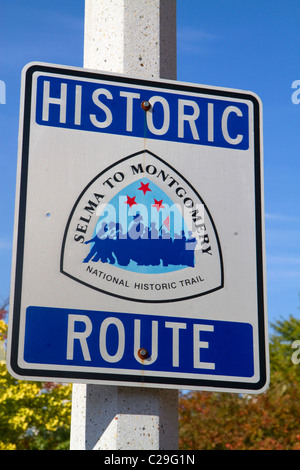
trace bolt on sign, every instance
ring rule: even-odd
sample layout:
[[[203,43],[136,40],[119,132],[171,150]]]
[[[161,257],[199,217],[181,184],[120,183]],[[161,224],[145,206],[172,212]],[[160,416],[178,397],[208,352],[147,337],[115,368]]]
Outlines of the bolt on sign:
[[[10,371],[17,378],[91,383],[258,393],[266,388],[268,381],[268,361],[267,356],[261,133],[261,103],[254,93],[164,80],[146,80],[40,63],[30,63],[22,72],[20,136],[12,278],[12,293],[8,350]]]

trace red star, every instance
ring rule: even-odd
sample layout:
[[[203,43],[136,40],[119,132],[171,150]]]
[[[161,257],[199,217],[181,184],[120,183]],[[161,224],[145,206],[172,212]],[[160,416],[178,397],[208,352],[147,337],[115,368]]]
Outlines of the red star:
[[[143,184],[145,183],[141,182],[141,187],[137,189],[139,190],[142,190],[144,194],[145,195],[147,191],[151,191],[151,188],[150,190],[149,185],[150,183]]]
[[[135,196],[131,198],[132,197],[127,196],[127,202],[126,200],[125,204],[128,204],[130,208],[134,205],[138,205],[137,204],[135,201]]]
[[[162,205],[162,202],[163,200],[158,201],[155,199],[154,198],[155,204],[152,205],[152,207],[156,207],[157,209],[158,212],[160,208],[164,208],[165,206]]]

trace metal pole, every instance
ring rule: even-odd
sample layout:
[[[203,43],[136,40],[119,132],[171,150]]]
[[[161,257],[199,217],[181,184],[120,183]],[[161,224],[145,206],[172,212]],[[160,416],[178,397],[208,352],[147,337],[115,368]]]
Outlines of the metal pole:
[[[86,0],[85,7],[84,67],[109,72],[128,74],[135,77],[176,79],[176,0]],[[72,400],[71,450],[176,450],[178,446],[178,391],[174,390],[128,387],[104,386],[89,384],[74,384]]]

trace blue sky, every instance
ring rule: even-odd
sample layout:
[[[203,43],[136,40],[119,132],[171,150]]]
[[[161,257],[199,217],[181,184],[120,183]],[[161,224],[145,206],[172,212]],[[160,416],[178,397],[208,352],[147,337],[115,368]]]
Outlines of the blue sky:
[[[300,171],[300,106],[292,103],[292,81],[300,79],[299,51],[300,47],[300,3],[296,0],[177,0],[177,16],[178,60],[177,79],[181,81],[253,91],[260,96],[264,107],[264,153],[268,301],[269,318],[271,322],[291,314],[298,316],[300,284],[300,217],[299,212],[300,190],[299,177]],[[81,67],[83,63],[83,44],[84,0],[0,0],[0,78],[6,85],[6,104],[0,104],[0,173],[1,177],[0,224],[0,300],[9,296],[17,153],[20,77],[23,66],[30,61],[40,61]]]

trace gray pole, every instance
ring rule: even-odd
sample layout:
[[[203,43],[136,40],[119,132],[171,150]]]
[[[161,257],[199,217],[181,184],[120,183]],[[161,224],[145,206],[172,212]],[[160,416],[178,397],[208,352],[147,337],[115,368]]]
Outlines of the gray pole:
[[[84,60],[84,67],[99,70],[120,73],[143,78],[163,78],[176,80],[177,61],[176,36],[176,0],[86,0],[85,13]]]
[[[176,79],[176,0],[86,0],[85,7],[84,67],[109,72],[120,73],[143,78],[161,78]],[[176,450],[178,446],[178,391],[162,389],[74,384],[72,397],[71,450]]]

